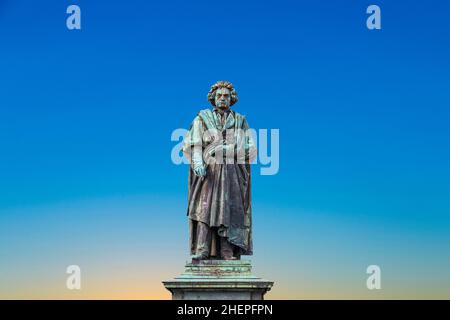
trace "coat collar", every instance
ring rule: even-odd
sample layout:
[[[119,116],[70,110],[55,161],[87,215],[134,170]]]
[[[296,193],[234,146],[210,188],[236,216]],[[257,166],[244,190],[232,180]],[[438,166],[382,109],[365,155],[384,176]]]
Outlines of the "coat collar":
[[[230,109],[228,113],[224,125],[223,129],[222,126],[220,117],[219,112],[216,107],[215,109],[214,107],[213,113],[215,120],[216,128],[220,130],[223,130],[231,128],[234,126],[235,122],[234,112],[231,110]]]

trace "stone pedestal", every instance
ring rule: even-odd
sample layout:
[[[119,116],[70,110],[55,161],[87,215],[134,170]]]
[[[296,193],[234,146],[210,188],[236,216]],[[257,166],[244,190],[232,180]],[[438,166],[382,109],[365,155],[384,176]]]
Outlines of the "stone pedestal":
[[[185,270],[181,275],[171,280],[163,281],[164,286],[172,293],[172,300],[263,300],[264,294],[271,289],[273,282],[252,275],[251,270],[251,261],[247,260],[200,260],[186,263]]]

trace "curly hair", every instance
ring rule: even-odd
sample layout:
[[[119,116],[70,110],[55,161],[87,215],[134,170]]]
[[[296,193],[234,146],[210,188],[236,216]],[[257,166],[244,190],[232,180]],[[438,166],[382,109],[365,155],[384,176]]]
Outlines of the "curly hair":
[[[231,83],[227,81],[218,81],[213,85],[212,85],[210,90],[208,93],[207,97],[209,102],[214,106],[215,106],[215,93],[217,89],[222,88],[226,88],[230,90],[231,99],[230,102],[230,106],[234,105],[238,100],[237,92],[236,91]]]

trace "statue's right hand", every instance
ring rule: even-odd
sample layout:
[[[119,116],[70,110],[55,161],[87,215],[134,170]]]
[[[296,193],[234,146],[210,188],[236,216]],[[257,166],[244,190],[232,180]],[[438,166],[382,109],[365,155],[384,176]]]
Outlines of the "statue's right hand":
[[[194,174],[197,176],[202,177],[206,175],[206,167],[203,165],[199,166],[194,168]]]

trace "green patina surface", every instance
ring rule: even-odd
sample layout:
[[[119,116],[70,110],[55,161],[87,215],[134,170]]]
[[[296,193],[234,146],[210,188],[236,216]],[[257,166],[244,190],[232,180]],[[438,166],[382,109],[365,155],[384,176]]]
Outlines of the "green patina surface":
[[[254,276],[251,271],[252,271],[251,261],[247,260],[203,260],[196,262],[187,262],[185,266],[185,270],[180,276],[168,281],[164,281],[166,288],[188,288],[207,289],[218,288],[225,289],[229,288],[238,289],[244,289],[259,288],[268,290],[272,287],[273,282]]]

